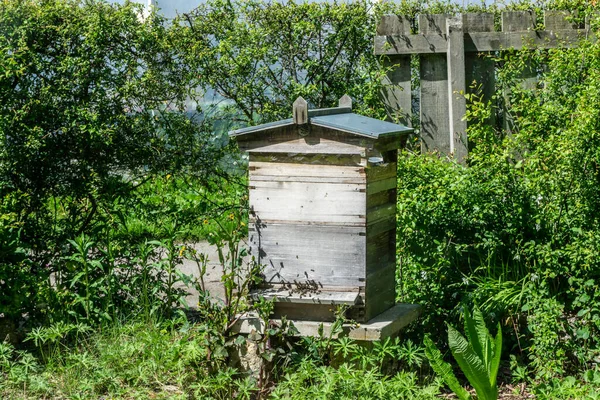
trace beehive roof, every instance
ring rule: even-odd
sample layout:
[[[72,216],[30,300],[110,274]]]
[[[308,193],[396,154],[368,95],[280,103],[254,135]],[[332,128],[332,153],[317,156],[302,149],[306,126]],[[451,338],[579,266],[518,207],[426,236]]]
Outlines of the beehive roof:
[[[327,128],[373,139],[388,138],[411,133],[413,129],[405,126],[368,117],[353,113],[350,107],[336,107],[338,108],[316,109],[308,111],[308,124]],[[229,137],[237,137],[284,127],[294,125],[294,119],[287,119],[278,121],[236,130],[229,132]]]

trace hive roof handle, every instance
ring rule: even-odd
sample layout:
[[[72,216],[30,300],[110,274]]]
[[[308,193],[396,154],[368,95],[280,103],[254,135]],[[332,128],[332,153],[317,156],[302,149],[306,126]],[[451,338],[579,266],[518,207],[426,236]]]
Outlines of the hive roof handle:
[[[295,124],[299,125],[303,125],[308,123],[308,105],[306,101],[302,97],[298,97],[293,104],[293,120]]]
[[[344,94],[339,100],[338,107],[350,108],[351,110],[352,106],[352,100],[350,96],[346,94]]]

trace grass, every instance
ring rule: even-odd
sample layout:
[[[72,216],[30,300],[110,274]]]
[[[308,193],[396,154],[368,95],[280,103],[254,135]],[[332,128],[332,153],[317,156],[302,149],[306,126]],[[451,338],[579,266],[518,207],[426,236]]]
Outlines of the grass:
[[[256,399],[260,391],[258,380],[231,366],[226,356],[211,358],[210,350],[211,328],[203,323],[193,324],[181,318],[157,323],[122,322],[77,337],[64,337],[42,343],[29,341],[30,347],[17,350],[8,343],[0,343],[0,399],[247,399]],[[334,367],[306,354],[280,372],[278,382],[265,386],[262,398],[279,399],[424,399],[447,398],[442,382],[426,370],[424,375],[410,369],[383,373],[379,369],[346,362]],[[503,385],[502,398],[575,399],[600,399],[600,370],[589,370],[576,377],[567,377],[544,382],[527,382],[527,388]]]
[[[211,398],[220,399],[250,399],[258,393],[258,383],[253,377],[229,366],[225,358],[210,361],[210,328],[203,324],[189,324],[185,320],[149,324],[127,322],[93,332],[76,340],[65,338],[47,341],[23,350],[18,350],[6,343],[0,345],[0,397],[4,399],[33,399],[41,398],[64,399],[137,399],[141,398],[164,399]],[[282,379],[269,396],[274,399],[281,398],[303,399],[341,397],[345,398],[387,398],[391,393],[397,398],[434,398],[441,388],[436,380],[421,386],[416,373],[404,372],[387,377],[373,369],[364,370],[346,363],[337,368],[321,365],[315,360],[305,358],[285,371]]]
[[[45,363],[37,355],[41,353],[32,349],[12,352],[11,361],[6,362],[2,371],[4,380],[0,385],[0,398],[98,398],[102,396],[110,398],[186,398],[184,393],[189,390],[190,385],[201,377],[203,371],[198,369],[198,358],[205,356],[202,351],[202,326],[186,329],[174,330],[163,324],[151,324],[129,323],[99,331],[68,345],[60,343],[50,351]]]

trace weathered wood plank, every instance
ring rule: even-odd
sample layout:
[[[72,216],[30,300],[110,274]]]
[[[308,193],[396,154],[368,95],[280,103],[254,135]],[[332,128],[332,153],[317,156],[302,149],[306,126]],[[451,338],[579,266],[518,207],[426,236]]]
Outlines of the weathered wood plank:
[[[349,133],[325,128],[309,124],[308,129],[308,135],[304,136],[300,135],[299,127],[295,125],[281,127],[268,131],[249,134],[236,137],[239,148],[245,151],[257,150],[263,147],[302,139],[301,144],[308,146],[334,146],[338,143],[361,148],[365,150],[373,149],[375,144],[375,139],[364,136],[359,136]]]
[[[353,340],[368,341],[378,341],[397,336],[401,330],[403,328],[415,320],[419,315],[421,311],[421,306],[412,304],[406,304],[398,303],[391,308],[371,319],[362,323],[358,327],[351,324],[344,324],[340,332],[331,332],[334,327],[332,323],[313,321],[292,321],[298,332],[294,335],[302,337],[319,337],[319,332],[323,332],[324,336],[335,338],[346,336]],[[257,315],[250,314],[242,316],[232,328],[232,332],[236,333],[247,334],[254,332],[262,333],[265,332],[265,325]],[[281,320],[273,319],[273,323],[280,324]]]
[[[481,95],[484,103],[491,101],[495,91],[495,62],[487,52],[466,52],[465,57],[465,69],[467,93]],[[485,32],[494,32],[494,15],[491,13],[468,13],[463,15],[463,28],[465,32],[465,40],[468,40],[469,34]],[[490,125],[495,126],[495,113],[491,113],[491,115],[487,122]],[[465,42],[465,49],[467,45]]]
[[[367,224],[367,238],[373,235],[377,235],[384,232],[393,231],[395,232],[396,228],[396,220],[395,215],[391,218],[383,219]]]
[[[458,162],[464,164],[468,154],[467,125],[464,119],[466,112],[466,95],[465,59],[463,21],[461,17],[455,17],[446,19],[446,25],[448,44],[447,58],[448,78],[448,90],[449,102],[448,107],[450,152]]]
[[[534,12],[530,11],[503,11],[501,15],[501,23],[503,32],[520,32],[525,31],[534,30],[536,25],[535,16]]]
[[[333,322],[335,319],[335,306],[322,304],[309,305],[308,307],[304,304],[286,303],[276,302],[272,318],[275,319],[285,316],[288,320],[301,321],[308,321],[309,323],[324,322]],[[347,310],[346,314],[346,318],[354,320],[358,322],[365,322],[364,309],[362,306],[354,306]],[[318,335],[318,326],[316,330],[312,331],[314,335]],[[301,324],[296,321],[297,326]],[[325,332],[328,330],[325,327]]]
[[[297,165],[305,164],[308,165],[328,165],[351,166],[365,166],[367,162],[365,157],[359,154],[309,154],[287,153],[274,153],[263,152],[259,153],[250,153],[249,158],[250,162],[290,163]]]
[[[328,115],[332,115],[350,113],[352,112],[351,105],[348,108],[347,106],[341,107],[343,106],[330,108],[315,109],[309,110],[308,113],[309,117],[315,117]]]
[[[289,163],[251,162],[249,166],[250,177],[266,176],[279,177],[293,176],[304,177],[361,177],[365,179],[366,172],[364,167],[357,166],[353,167],[333,165],[301,165]]]
[[[367,211],[373,208],[378,207],[382,205],[389,204],[396,204],[396,190],[389,190],[387,191],[383,191],[373,194],[367,196]]]
[[[507,32],[494,32],[472,33],[465,34],[465,52],[484,52],[514,49],[514,50],[542,48],[544,49],[576,47],[582,39],[589,38],[595,40],[597,38],[585,29],[567,30]],[[442,54],[446,52],[447,46],[447,40],[446,35],[412,35],[408,37],[401,37],[393,36],[376,38],[376,55],[382,55],[431,54]],[[396,43],[394,48],[388,48],[381,43],[385,41]]]
[[[250,162],[249,171],[250,184],[252,187],[252,182],[260,181],[285,182],[320,183],[351,184],[366,184],[366,175],[365,168],[360,166],[317,165],[312,165],[285,163],[259,162]]]
[[[376,143],[375,141],[374,147],[383,154],[387,152],[390,153],[398,149],[403,148],[407,141],[408,135],[403,136],[394,138],[380,138]],[[391,161],[390,159],[386,159],[386,162]]]
[[[374,273],[368,275],[365,290],[365,295],[366,299],[365,306],[365,318],[368,320],[388,309],[394,305],[396,296],[395,289],[395,263],[389,263],[384,267],[379,269]]]
[[[308,105],[305,99],[298,97],[293,104],[293,120],[295,124],[299,125],[308,124]]]
[[[411,55],[405,55],[403,56],[391,56],[383,59],[384,68],[388,69],[383,81],[382,97],[385,105],[389,120],[408,126],[412,126],[411,115],[412,115],[411,80]],[[377,29],[377,35],[403,35],[410,34],[410,20],[402,16],[392,15],[383,15]]]
[[[262,289],[254,291],[250,294],[255,298],[261,296],[268,300],[273,300],[277,302],[283,302],[303,304],[319,304],[336,305],[340,304],[351,305],[355,305],[360,299],[359,291],[358,287],[351,291],[328,291],[319,289],[314,291],[306,290],[295,290],[283,285],[277,285],[277,287],[266,289]]]
[[[395,231],[391,230],[389,231],[385,231],[375,235],[368,236],[366,242],[367,250],[367,275],[382,266],[384,266],[391,261],[395,264],[396,255],[395,246]]]
[[[263,290],[270,291],[290,292],[297,293],[319,293],[323,292],[323,289],[319,289],[315,291],[302,291],[294,290],[289,284],[283,283],[272,283],[268,284],[264,283],[260,283],[254,291],[258,292]],[[325,291],[328,293],[354,293],[360,296],[364,294],[364,283],[360,286],[331,286],[327,287]],[[362,298],[357,299],[357,304],[362,303]]]
[[[395,178],[397,173],[397,167],[396,162],[392,162],[386,163],[370,167],[365,169],[368,182],[373,182],[384,179]]]
[[[411,21],[404,16],[400,16],[393,14],[387,14],[382,16],[376,30],[377,35],[391,35],[410,34],[411,28]]]
[[[284,182],[312,183],[321,183],[344,184],[360,184],[365,182],[365,179],[361,177],[348,177],[344,176],[338,177],[322,177],[300,176],[276,176],[261,175],[257,176],[253,176],[251,181],[264,181],[269,182],[273,181]]]
[[[544,24],[546,30],[554,31],[558,30],[579,29],[584,27],[580,26],[575,22],[571,18],[575,15],[570,11],[560,10],[544,10]]]
[[[348,108],[351,110],[352,108],[352,99],[348,94],[344,94],[338,101],[338,107],[339,109]]]
[[[494,32],[494,13],[481,13],[467,13],[463,14],[463,29],[465,33],[484,32]]]
[[[256,141],[252,142],[251,147],[245,147],[243,143],[239,144],[240,149],[250,152],[261,153],[277,153],[300,154],[304,153],[311,154],[359,154],[357,155],[365,154],[365,150],[363,147],[337,141],[325,139],[316,140],[315,138],[297,138],[295,139],[275,142],[267,140]]]
[[[372,181],[367,181],[367,187],[366,189],[367,195],[372,195],[377,193],[383,191],[391,190],[396,188],[397,183],[396,176],[384,179],[371,182]]]
[[[302,183],[298,182],[282,182],[252,181],[250,187],[249,194],[252,211],[256,218],[266,221],[270,220],[287,221],[323,222],[364,224],[365,219],[366,201],[365,184]]]
[[[541,31],[536,31],[535,14],[531,11],[504,11],[502,15],[502,32],[494,32],[493,25],[493,15],[489,13],[468,13],[463,15],[463,20],[466,25],[470,25],[471,29],[465,31],[465,52],[481,52],[498,51],[512,49],[519,50],[525,48],[548,48],[573,47],[577,45],[580,40],[589,36],[589,16],[587,16],[585,26],[580,26],[576,23],[569,21],[571,11],[546,11],[544,16],[546,29]],[[395,29],[383,30],[374,38],[374,55],[403,56],[413,54],[446,54],[448,37],[441,25],[437,24],[436,17],[432,15],[419,15],[419,25],[424,26],[417,35]]]
[[[530,35],[535,33],[536,37],[542,32],[534,32],[535,26],[535,14],[530,11],[516,11],[512,12],[502,12],[502,28],[505,33],[515,31],[523,37],[526,33]],[[504,101],[503,110],[503,126],[505,131],[510,134],[514,128],[514,119],[511,113],[511,104],[510,100],[511,94],[510,90],[506,90],[503,94]],[[527,90],[531,90],[535,88],[537,84],[537,72],[534,66],[528,65],[521,73],[519,78],[521,87]],[[544,33],[553,33],[545,31]]]
[[[367,225],[374,224],[383,220],[395,220],[396,214],[396,203],[387,203],[389,204],[384,204],[380,206],[370,208],[367,212]]]
[[[374,40],[374,51],[375,55],[385,55],[389,56],[398,55],[423,54],[428,54],[445,53],[447,48],[447,41],[445,35],[419,33],[411,35],[398,35],[376,36]]]
[[[250,252],[260,263],[265,265],[264,275],[267,283],[291,283],[294,288],[301,290],[324,289],[328,286],[338,286],[353,287],[364,286],[365,272],[366,247],[364,238],[365,228],[358,227],[322,226],[286,224],[263,224],[261,227],[250,226],[249,232]]]
[[[446,58],[446,54],[429,54],[420,56],[421,95],[420,110],[421,129],[420,133],[422,152],[437,150],[446,154],[450,154],[450,142],[448,132],[450,131],[448,109],[449,100],[448,95],[448,74]],[[435,15],[419,15],[419,32],[429,36],[443,38],[446,33],[446,21],[447,15],[443,14]],[[447,43],[444,39],[444,53],[447,49]]]
[[[506,32],[474,33],[467,36],[471,39],[465,41],[465,51],[493,51],[514,49],[515,50],[543,48],[541,49],[564,48],[569,48],[577,46],[581,40],[586,37],[586,33],[584,29],[577,30],[547,31]]]

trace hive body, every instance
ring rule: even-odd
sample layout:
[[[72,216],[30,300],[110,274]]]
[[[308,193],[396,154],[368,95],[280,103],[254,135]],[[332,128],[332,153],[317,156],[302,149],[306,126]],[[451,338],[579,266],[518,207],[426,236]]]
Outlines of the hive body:
[[[336,305],[349,305],[347,316],[359,322],[366,321],[395,304],[395,241],[396,167],[397,149],[402,138],[397,135],[386,138],[369,137],[318,124],[315,117],[313,123],[297,125],[287,120],[278,125],[263,127],[237,138],[240,148],[249,152],[250,252],[263,267],[264,282],[254,293],[267,297],[276,297],[275,316],[284,315],[289,318],[327,321],[335,318],[333,311]]]

